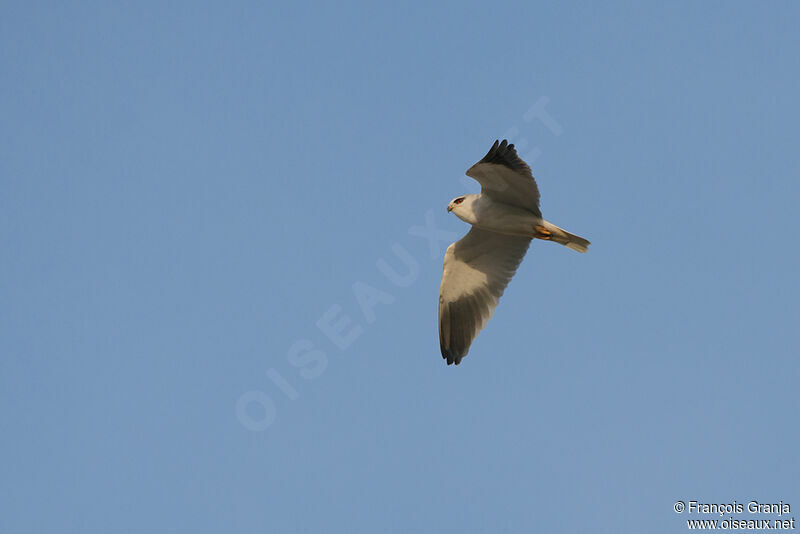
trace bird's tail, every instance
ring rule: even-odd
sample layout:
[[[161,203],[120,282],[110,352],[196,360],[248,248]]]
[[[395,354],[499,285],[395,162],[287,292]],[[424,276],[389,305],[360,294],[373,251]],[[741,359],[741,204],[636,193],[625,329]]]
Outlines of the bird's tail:
[[[551,240],[579,252],[583,253],[587,252],[590,241],[569,232],[543,219],[540,224],[535,227],[536,233],[534,237],[545,240]]]

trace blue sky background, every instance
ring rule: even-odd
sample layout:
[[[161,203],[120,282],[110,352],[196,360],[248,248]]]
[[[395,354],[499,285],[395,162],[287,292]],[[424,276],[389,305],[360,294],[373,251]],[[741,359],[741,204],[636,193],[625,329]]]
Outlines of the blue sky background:
[[[798,312],[800,120],[800,8],[796,3],[454,3],[413,7],[350,3],[48,3],[16,2],[0,7],[0,456],[0,532],[682,532],[687,516],[672,511],[675,500],[789,502],[800,516]],[[436,304],[445,241],[425,239],[426,213],[437,231],[461,236],[468,228],[444,209],[453,196],[479,190],[462,173],[504,135],[516,142],[538,178],[546,218],[594,242],[586,256],[549,243],[534,243],[495,314],[460,367],[447,367],[439,355]],[[343,350],[315,324],[331,309],[355,337]],[[354,284],[383,292],[367,316],[354,296]],[[400,287],[381,273],[379,259],[408,277]],[[394,251],[399,247],[416,267],[410,274]],[[550,121],[528,114],[538,102]]]

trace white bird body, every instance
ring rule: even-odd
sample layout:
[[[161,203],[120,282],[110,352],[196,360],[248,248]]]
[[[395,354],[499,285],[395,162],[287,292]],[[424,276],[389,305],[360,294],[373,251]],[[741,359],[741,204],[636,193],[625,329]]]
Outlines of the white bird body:
[[[539,206],[539,191],[528,165],[518,157],[513,145],[504,140],[501,144],[497,140],[485,157],[469,169],[466,174],[479,182],[482,187],[481,193],[460,196],[451,201],[447,209],[473,227],[462,239],[449,246],[445,254],[439,298],[439,327],[441,352],[448,364],[458,364],[467,353],[473,340],[491,317],[505,289],[525,255],[532,239],[552,240],[579,252],[587,252],[590,241],[570,233],[543,219]]]
[[[480,194],[470,194],[463,197],[463,202],[454,205],[455,199],[448,208],[461,220],[479,228],[502,234],[532,237],[536,237],[536,226],[541,226],[542,218],[527,210],[513,206],[496,202]]]

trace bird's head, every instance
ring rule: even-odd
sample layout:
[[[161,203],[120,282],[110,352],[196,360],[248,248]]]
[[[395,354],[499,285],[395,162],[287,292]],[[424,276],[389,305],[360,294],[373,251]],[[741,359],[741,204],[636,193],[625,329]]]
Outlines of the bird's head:
[[[456,210],[461,206],[463,206],[466,199],[468,195],[463,195],[453,199],[448,205],[447,210],[449,212]]]

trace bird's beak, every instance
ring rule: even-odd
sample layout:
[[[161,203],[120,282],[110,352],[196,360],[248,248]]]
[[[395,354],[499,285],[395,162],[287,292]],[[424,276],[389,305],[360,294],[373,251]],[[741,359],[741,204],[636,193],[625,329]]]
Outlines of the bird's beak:
[[[447,210],[448,213],[452,211],[452,205],[448,205]]]

